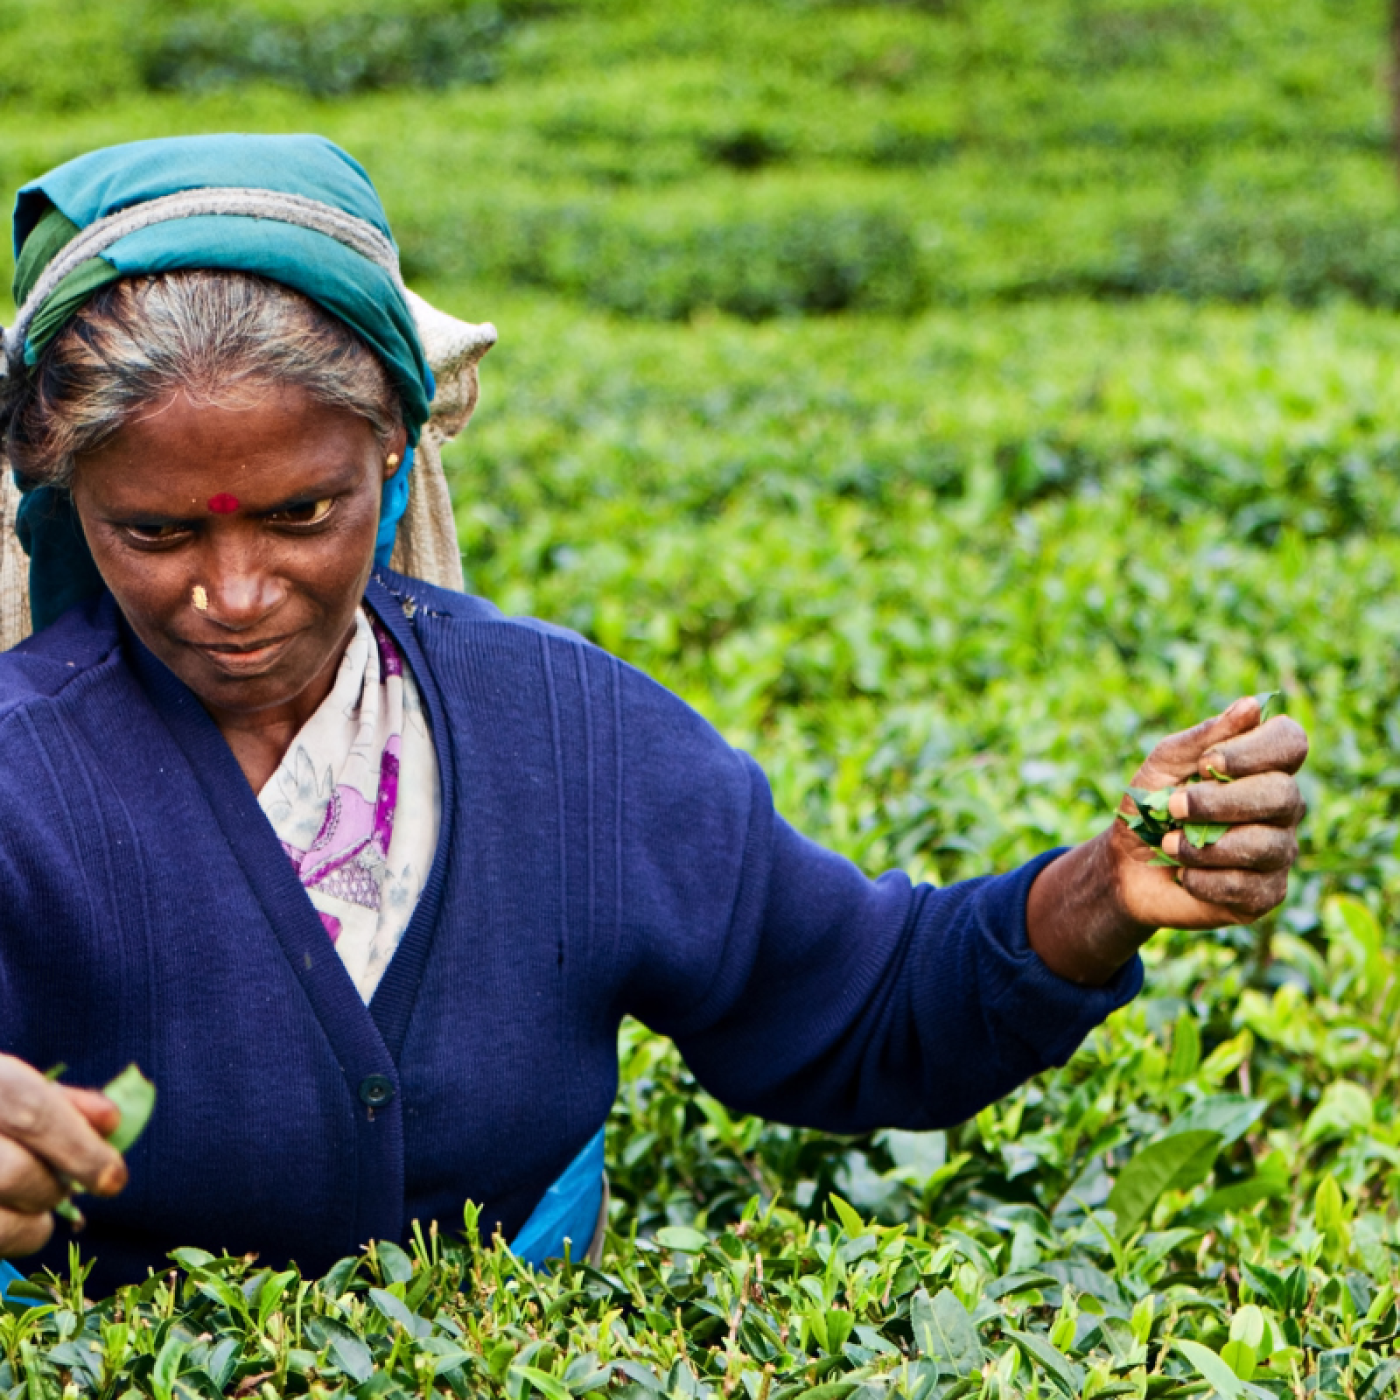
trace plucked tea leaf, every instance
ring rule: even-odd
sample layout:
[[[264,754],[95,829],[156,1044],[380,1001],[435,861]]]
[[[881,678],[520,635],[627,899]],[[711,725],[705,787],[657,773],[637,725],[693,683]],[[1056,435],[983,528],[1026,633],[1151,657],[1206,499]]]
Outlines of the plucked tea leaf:
[[[1130,786],[1126,791],[1144,815],[1162,820],[1169,819],[1169,801],[1175,789],[1170,787],[1156,790],[1148,790]]]
[[[1119,816],[1148,844],[1159,847],[1164,836],[1180,824],[1169,815],[1168,805],[1174,789],[1169,788],[1152,791],[1130,786],[1125,792],[1137,808],[1137,816],[1118,812]]]
[[[105,1086],[102,1092],[117,1106],[121,1116],[117,1127],[110,1135],[108,1140],[117,1151],[124,1154],[136,1143],[147,1125],[155,1104],[155,1086],[143,1076],[136,1064],[132,1063]]]
[[[86,1218],[71,1196],[58,1201],[53,1208],[53,1213],[68,1223],[76,1234],[86,1227]]]
[[[1266,692],[1258,693],[1254,697],[1260,708],[1261,713],[1259,724],[1263,724],[1277,715],[1284,712],[1285,699],[1284,694],[1281,690],[1273,690]]]
[[[1229,824],[1217,823],[1198,823],[1186,822],[1181,828],[1190,844],[1199,849],[1211,846],[1221,839],[1230,829]]]

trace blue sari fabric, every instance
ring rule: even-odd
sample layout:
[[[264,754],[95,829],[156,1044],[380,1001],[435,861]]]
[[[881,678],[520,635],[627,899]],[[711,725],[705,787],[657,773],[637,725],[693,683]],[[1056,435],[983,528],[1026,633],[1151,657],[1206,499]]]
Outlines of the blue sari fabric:
[[[60,245],[44,237],[45,260],[24,256],[26,242],[55,210],[78,231],[111,214],[166,195],[208,188],[265,190],[312,199],[357,218],[390,237],[383,206],[365,170],[351,157],[326,139],[310,135],[268,136],[219,135],[142,141],[91,152],[60,167],[20,190],[15,208],[16,302],[22,301]],[[89,290],[117,277],[212,267],[263,275],[301,292],[356,331],[383,362],[400,394],[410,444],[416,443],[434,392],[433,380],[403,289],[385,269],[329,235],[273,219],[206,214],[153,224],[115,242],[93,262],[109,266],[80,268],[82,285]],[[101,584],[66,493],[41,487],[27,492],[20,509],[19,536],[30,557],[31,612],[36,630],[47,626],[71,606],[101,592]],[[387,566],[398,521],[406,508],[412,452],[384,488],[376,559]],[[43,332],[25,346],[25,362],[32,365],[63,322],[40,315]],[[76,274],[60,283],[49,300],[58,302]]]

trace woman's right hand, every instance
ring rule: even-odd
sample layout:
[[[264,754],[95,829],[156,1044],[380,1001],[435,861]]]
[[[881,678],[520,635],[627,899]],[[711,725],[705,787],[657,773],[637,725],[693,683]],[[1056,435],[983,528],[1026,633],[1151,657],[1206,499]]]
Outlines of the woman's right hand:
[[[18,1058],[0,1055],[0,1259],[34,1254],[48,1242],[54,1227],[53,1209],[74,1187],[102,1196],[116,1195],[125,1187],[128,1172],[121,1156],[104,1138],[119,1125],[120,1111],[101,1092],[57,1084]]]

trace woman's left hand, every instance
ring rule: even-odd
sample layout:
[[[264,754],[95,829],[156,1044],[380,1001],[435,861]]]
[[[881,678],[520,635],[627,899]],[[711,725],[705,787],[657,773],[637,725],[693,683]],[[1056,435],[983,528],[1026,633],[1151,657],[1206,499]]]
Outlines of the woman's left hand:
[[[1245,696],[1216,717],[1159,742],[1138,771],[1131,786],[1152,791],[1175,787],[1167,810],[1180,821],[1228,824],[1231,829],[1210,846],[1195,847],[1178,830],[1165,835],[1161,849],[1179,865],[1152,864],[1155,851],[1123,821],[1047,866],[1033,884],[1027,909],[1030,944],[1054,972],[1086,985],[1105,982],[1157,928],[1206,929],[1251,922],[1279,905],[1287,894],[1288,872],[1297,855],[1296,829],[1306,808],[1293,776],[1308,756],[1308,738],[1297,722],[1280,715],[1262,724],[1258,700]],[[1125,795],[1121,813],[1133,814],[1132,800]]]

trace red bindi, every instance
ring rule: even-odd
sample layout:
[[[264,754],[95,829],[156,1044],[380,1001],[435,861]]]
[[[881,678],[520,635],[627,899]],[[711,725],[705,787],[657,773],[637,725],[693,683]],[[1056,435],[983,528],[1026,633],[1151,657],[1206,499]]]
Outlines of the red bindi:
[[[227,493],[219,493],[209,499],[207,505],[210,512],[218,514],[230,514],[236,512],[239,508],[239,500],[234,496]]]

